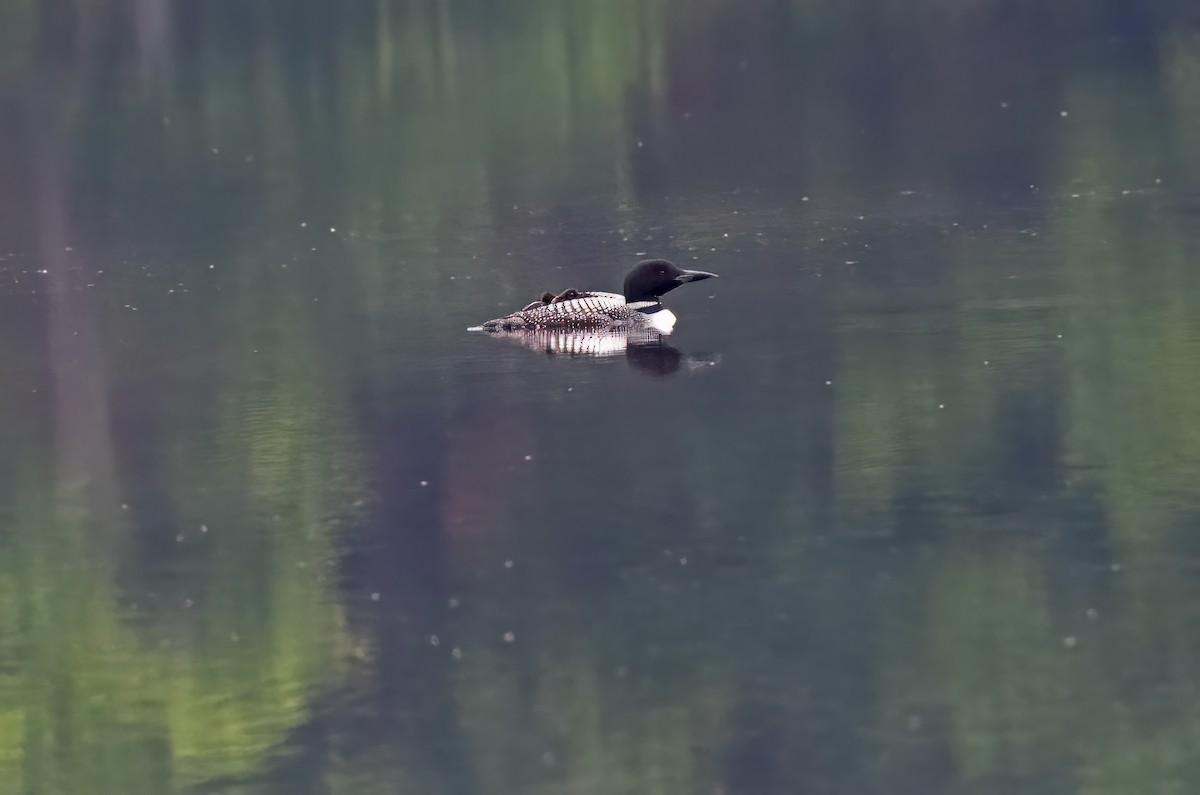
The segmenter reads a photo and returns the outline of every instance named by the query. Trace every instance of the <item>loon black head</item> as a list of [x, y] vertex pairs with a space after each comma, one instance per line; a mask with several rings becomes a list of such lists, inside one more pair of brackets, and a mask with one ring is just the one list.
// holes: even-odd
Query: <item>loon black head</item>
[[640, 262], [627, 276], [624, 283], [624, 298], [629, 303], [644, 301], [655, 301], [667, 292], [685, 283], [714, 277], [718, 274], [701, 271], [686, 270], [679, 268], [667, 260], [655, 259]]

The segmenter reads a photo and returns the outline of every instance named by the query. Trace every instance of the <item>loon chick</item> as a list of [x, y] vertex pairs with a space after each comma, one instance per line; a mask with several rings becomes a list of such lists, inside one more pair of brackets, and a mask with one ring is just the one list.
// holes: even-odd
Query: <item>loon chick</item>
[[519, 311], [526, 312], [547, 305], [560, 303], [564, 301], [575, 299], [584, 296], [581, 292], [572, 288], [568, 288], [557, 296], [550, 292], [544, 292], [540, 299], [532, 302]]
[[681, 269], [665, 259], [641, 261], [625, 278], [622, 294], [568, 289], [557, 295], [545, 293], [542, 298], [505, 317], [491, 320], [476, 328], [487, 331], [508, 331], [555, 328], [602, 328], [628, 326], [646, 326], [669, 335], [677, 318], [659, 301], [662, 295], [685, 283], [716, 277], [714, 273]]

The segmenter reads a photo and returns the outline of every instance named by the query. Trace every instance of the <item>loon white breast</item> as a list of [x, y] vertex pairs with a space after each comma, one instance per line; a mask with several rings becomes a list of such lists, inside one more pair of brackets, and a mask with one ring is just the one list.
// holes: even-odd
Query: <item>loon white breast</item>
[[514, 331], [526, 329], [544, 329], [603, 328], [629, 326], [647, 327], [663, 334], [670, 334], [676, 321], [675, 315], [661, 303], [661, 296], [685, 283], [716, 277], [713, 273], [682, 269], [667, 260], [655, 259], [641, 262], [626, 276], [622, 294], [569, 289], [559, 294], [545, 293], [542, 298], [507, 316], [489, 321], [471, 330], [498, 331]]

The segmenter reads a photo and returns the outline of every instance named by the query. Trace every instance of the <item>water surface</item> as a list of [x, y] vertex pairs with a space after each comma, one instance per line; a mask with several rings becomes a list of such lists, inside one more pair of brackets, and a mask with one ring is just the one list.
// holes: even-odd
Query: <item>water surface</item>
[[[1195, 791], [1198, 781], [1200, 590], [1196, 577], [1200, 463], [1200, 270], [1200, 27], [1184, 2], [1016, 3], [716, 2], [328, 3], [26, 2], [0, 9], [0, 631], [0, 793], [622, 793], [1091, 793]], [[613, 289], [644, 255], [722, 274], [667, 296], [679, 319], [672, 350], [601, 358], [554, 356], [465, 330], [554, 289]]]

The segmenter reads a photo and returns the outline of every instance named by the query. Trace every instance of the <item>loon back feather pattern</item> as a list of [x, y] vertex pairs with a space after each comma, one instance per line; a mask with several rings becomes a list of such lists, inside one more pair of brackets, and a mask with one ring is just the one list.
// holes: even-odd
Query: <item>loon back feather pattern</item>
[[682, 284], [715, 277], [714, 273], [680, 269], [668, 260], [655, 259], [640, 261], [626, 277], [622, 294], [568, 289], [557, 295], [546, 292], [541, 298], [504, 317], [488, 321], [475, 329], [489, 331], [511, 331], [554, 328], [571, 329], [591, 329], [648, 326], [663, 334], [671, 333], [676, 317], [660, 303], [661, 296]]
[[587, 292], [577, 298], [528, 307], [504, 317], [489, 321], [483, 325], [484, 329], [508, 330], [550, 328], [598, 328], [628, 323], [638, 311], [639, 305], [626, 304], [623, 296], [613, 293]]

